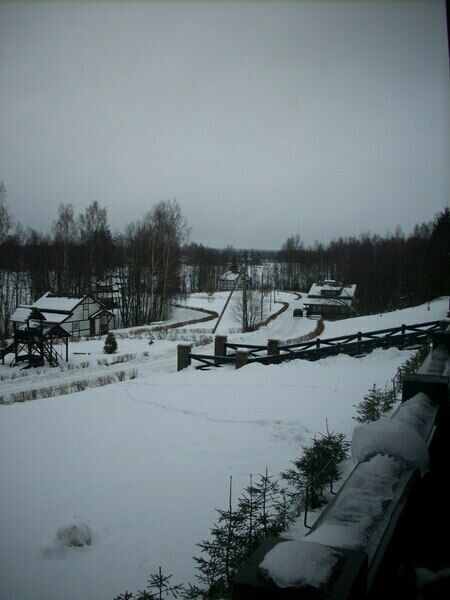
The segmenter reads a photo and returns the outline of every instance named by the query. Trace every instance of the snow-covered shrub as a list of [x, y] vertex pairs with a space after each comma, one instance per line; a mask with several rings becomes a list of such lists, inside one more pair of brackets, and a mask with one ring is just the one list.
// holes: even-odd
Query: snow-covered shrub
[[387, 389], [382, 390], [374, 384], [361, 402], [357, 405], [355, 405], [358, 415], [354, 419], [361, 423], [376, 421], [385, 413], [391, 410], [396, 400], [394, 392]]
[[116, 374], [118, 381], [124, 381], [126, 378], [126, 371], [124, 370], [120, 370], [122, 371], [117, 371]]
[[117, 343], [116, 338], [113, 332], [109, 332], [106, 337], [104, 347], [103, 349], [105, 354], [112, 354], [116, 352], [117, 350]]
[[79, 392], [85, 390], [88, 386], [89, 388], [89, 382], [86, 380], [78, 380], [71, 383], [71, 391], [75, 392]]
[[57, 531], [56, 537], [64, 546], [79, 547], [90, 545], [92, 542], [92, 533], [88, 525], [82, 522], [77, 522], [66, 526], [60, 527]]
[[49, 398], [54, 396], [55, 395], [55, 390], [54, 386], [47, 386], [49, 387], [44, 387], [39, 389], [39, 397], [44, 398]]
[[19, 392], [13, 393], [11, 394], [11, 398], [12, 402], [23, 402], [37, 399], [38, 397], [38, 390], [36, 389], [30, 389], [32, 390], [27, 390]]
[[56, 394], [54, 395], [64, 395], [69, 393], [70, 391], [69, 384], [61, 384], [55, 387]]
[[104, 376], [99, 376], [95, 381], [97, 385], [96, 387], [101, 387], [113, 383], [115, 380], [114, 376], [110, 375], [102, 375]]
[[136, 358], [136, 354], [129, 353], [131, 354], [123, 354], [118, 356], [111, 360], [110, 364], [112, 365], [127, 362], [135, 359]]
[[138, 375], [138, 369], [131, 369], [133, 370], [129, 371], [129, 380], [136, 379]]

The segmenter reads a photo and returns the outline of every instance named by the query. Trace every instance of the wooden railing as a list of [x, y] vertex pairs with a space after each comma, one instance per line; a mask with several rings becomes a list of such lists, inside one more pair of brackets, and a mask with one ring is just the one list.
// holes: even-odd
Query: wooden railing
[[[404, 348], [419, 346], [426, 342], [432, 334], [440, 330], [441, 324], [439, 320], [409, 325], [402, 325], [395, 327], [352, 334], [323, 339], [318, 338], [314, 340], [292, 344], [283, 344], [276, 340], [268, 340], [268, 345], [248, 344], [228, 342], [226, 336], [216, 336], [214, 355], [194, 354], [183, 349], [179, 352], [178, 370], [185, 368], [192, 360], [202, 363], [196, 368], [203, 369], [214, 367], [219, 367], [225, 364], [235, 363], [236, 369], [250, 363], [277, 364], [295, 359], [300, 359], [312, 361], [342, 353], [354, 356], [364, 355], [379, 347], [383, 348], [394, 347]], [[183, 358], [180, 360], [180, 352]]]
[[[289, 537], [269, 538], [260, 546], [234, 578], [232, 600], [264, 600], [271, 598], [287, 599], [326, 598], [330, 600], [358, 600], [362, 598], [404, 597], [404, 581], [399, 576], [398, 564], [409, 554], [411, 541], [417, 533], [419, 520], [424, 518], [428, 509], [436, 504], [435, 490], [447, 489], [448, 469], [447, 457], [450, 452], [450, 438], [449, 377], [442, 374], [447, 366], [450, 347], [450, 330], [433, 335], [433, 350], [424, 373], [405, 376], [403, 380], [402, 403], [391, 418], [392, 422], [408, 423], [427, 446], [431, 458], [426, 474], [407, 461], [391, 459], [383, 452], [370, 454], [355, 466], [353, 471], [304, 537], [290, 542]], [[290, 583], [279, 587], [267, 570], [267, 555], [276, 550], [276, 563], [291, 564]], [[385, 481], [382, 486], [380, 499], [376, 498], [376, 491], [366, 478], [376, 481], [376, 488], [380, 486], [381, 469], [372, 459], [378, 456], [391, 460], [399, 466], [398, 473], [388, 469], [384, 473]], [[367, 514], [374, 505], [376, 509], [372, 521], [367, 522]], [[412, 405], [419, 409], [416, 413], [410, 413]], [[315, 583], [311, 583], [310, 572], [314, 572]], [[440, 504], [446, 506], [446, 498], [440, 498]], [[324, 573], [322, 580], [317, 574], [322, 569]], [[363, 499], [358, 510], [358, 499]]]

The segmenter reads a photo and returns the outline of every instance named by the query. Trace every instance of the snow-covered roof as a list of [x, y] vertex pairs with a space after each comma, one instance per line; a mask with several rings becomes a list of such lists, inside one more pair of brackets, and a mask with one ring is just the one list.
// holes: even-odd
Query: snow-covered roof
[[222, 275], [220, 279], [224, 281], [234, 281], [240, 276], [239, 272], [238, 274], [230, 272], [227, 272], [223, 275]]
[[14, 322], [18, 322], [22, 323], [27, 321], [32, 311], [32, 307], [23, 305], [18, 307], [17, 307], [15, 311], [13, 313], [10, 318], [10, 321]]
[[[34, 313], [38, 315], [42, 315], [43, 319], [49, 323], [56, 324], [62, 323], [64, 321], [70, 316], [71, 312], [70, 310], [65, 310], [62, 312], [58, 312], [55, 310], [48, 312], [37, 307], [36, 304], [29, 306], [22, 305], [16, 308], [10, 318], [10, 322], [22, 323], [26, 323]], [[43, 297], [36, 302], [39, 302], [45, 297]]]
[[48, 310], [51, 311], [57, 311], [62, 313], [67, 312], [72, 312], [77, 305], [86, 297], [84, 296], [58, 296], [51, 293], [47, 292], [32, 305], [42, 311]]
[[70, 316], [66, 312], [64, 313], [53, 312], [49, 313], [42, 310], [42, 314], [47, 322], [52, 323], [61, 323], [65, 320]]
[[319, 283], [314, 283], [311, 288], [308, 294], [308, 298], [312, 297], [313, 298], [322, 296], [322, 291], [325, 291], [327, 295], [332, 293], [337, 298], [348, 298], [353, 299], [356, 289], [356, 284], [345, 285], [340, 283], [333, 280], [326, 280], [323, 284]]
[[114, 313], [111, 311], [105, 308], [102, 308], [100, 309], [90, 316], [90, 318], [95, 318], [101, 314], [104, 313], [106, 313], [112, 316], [114, 316]]

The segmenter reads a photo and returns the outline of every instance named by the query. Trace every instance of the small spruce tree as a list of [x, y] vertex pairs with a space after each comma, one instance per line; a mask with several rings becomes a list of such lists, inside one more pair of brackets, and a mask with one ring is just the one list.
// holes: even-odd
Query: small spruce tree
[[118, 347], [117, 342], [115, 336], [113, 332], [109, 332], [106, 337], [103, 350], [104, 350], [104, 353], [108, 354], [112, 354], [116, 352]]
[[[148, 582], [147, 591], [148, 598], [161, 600], [169, 595], [174, 598], [177, 598], [179, 593], [183, 592], [183, 586], [180, 584], [176, 585], [171, 583], [172, 574], [168, 575], [163, 575], [161, 568], [159, 566], [158, 572], [151, 575]], [[137, 600], [147, 600], [147, 596], [138, 596]], [[139, 592], [141, 595], [145, 592]]]
[[208, 296], [208, 302], [212, 302], [215, 291], [216, 291], [214, 283], [212, 280], [208, 280], [205, 284], [204, 289]]
[[361, 423], [365, 423], [378, 420], [382, 415], [392, 409], [395, 402], [395, 397], [394, 393], [386, 389], [383, 391], [374, 384], [361, 402], [357, 405], [355, 405], [358, 415], [354, 419]]
[[[289, 484], [291, 489], [288, 494], [293, 502], [297, 505], [298, 515], [304, 507], [305, 490], [314, 478], [314, 485], [310, 490], [310, 507], [315, 508], [319, 507], [324, 501], [323, 493], [331, 478], [335, 481], [338, 477], [338, 463], [347, 458], [350, 444], [345, 438], [345, 434], [326, 431], [328, 434], [312, 438], [312, 446], [302, 446], [303, 455], [292, 462], [294, 466], [281, 474], [282, 478]], [[331, 459], [333, 460], [329, 468], [324, 469]]]

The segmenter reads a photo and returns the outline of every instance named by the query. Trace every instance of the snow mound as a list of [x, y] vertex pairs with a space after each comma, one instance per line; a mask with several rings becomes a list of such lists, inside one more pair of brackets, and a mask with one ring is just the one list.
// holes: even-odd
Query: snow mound
[[59, 528], [56, 535], [57, 539], [65, 546], [74, 547], [80, 547], [92, 544], [92, 532], [88, 525], [82, 522], [78, 522]]
[[352, 456], [355, 464], [365, 461], [378, 454], [390, 456], [401, 459], [412, 466], [421, 470], [422, 475], [427, 469], [429, 461], [429, 453], [426, 443], [416, 430], [409, 424], [401, 419], [396, 419], [389, 421], [377, 421], [361, 425], [355, 428], [352, 440]]
[[341, 548], [362, 549], [367, 552], [370, 562], [383, 535], [397, 503], [413, 472], [405, 463], [391, 456], [385, 456], [378, 454], [365, 462], [361, 462], [354, 470], [336, 498], [335, 503], [330, 506], [322, 521], [305, 536], [304, 540]]
[[445, 371], [446, 363], [448, 359], [448, 351], [444, 345], [439, 345], [433, 350], [431, 354], [431, 358], [426, 370], [427, 374], [440, 375]]
[[319, 588], [325, 584], [329, 579], [340, 558], [339, 554], [331, 548], [312, 542], [306, 544], [302, 541], [295, 541], [289, 540], [280, 543], [267, 553], [259, 568], [265, 576], [271, 578], [280, 588], [308, 586]]
[[420, 436], [426, 441], [430, 430], [434, 422], [438, 408], [434, 402], [428, 398], [426, 394], [420, 392], [400, 405], [398, 409], [393, 416], [393, 420], [401, 422], [415, 429]]

